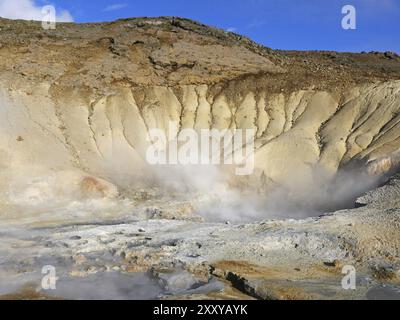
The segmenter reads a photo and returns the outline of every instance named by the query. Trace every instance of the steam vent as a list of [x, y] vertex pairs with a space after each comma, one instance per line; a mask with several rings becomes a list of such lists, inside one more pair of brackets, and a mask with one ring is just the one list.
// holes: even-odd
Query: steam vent
[[[43, 30], [39, 22], [0, 19], [0, 298], [48, 299], [132, 299], [373, 299], [383, 296], [400, 298], [400, 177], [397, 173], [400, 162], [400, 57], [393, 52], [350, 53], [271, 50], [237, 34], [180, 18], [164, 17], [128, 19], [107, 23], [76, 24], [60, 23], [55, 30]], [[171, 124], [176, 124], [175, 136], [185, 132], [249, 130], [253, 132], [251, 173], [238, 176], [235, 164], [152, 164], [147, 160], [154, 130], [169, 137]], [[56, 290], [42, 288], [43, 266], [54, 266], [58, 279]], [[342, 290], [344, 266], [357, 269], [357, 287], [353, 290]], [[241, 147], [250, 143], [243, 139]]]

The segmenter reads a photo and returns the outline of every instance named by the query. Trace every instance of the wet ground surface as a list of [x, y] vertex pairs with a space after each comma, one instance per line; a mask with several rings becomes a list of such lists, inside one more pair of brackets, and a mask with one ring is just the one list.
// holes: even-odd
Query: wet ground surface
[[400, 288], [399, 286], [387, 285], [377, 285], [372, 288], [367, 292], [366, 297], [369, 300], [400, 300]]
[[107, 299], [128, 300], [141, 300], [156, 299], [166, 292], [159, 283], [147, 273], [142, 273], [124, 274], [117, 272], [103, 272], [90, 275], [83, 278], [74, 277], [62, 278], [58, 280], [55, 290], [42, 290], [43, 293], [51, 296], [60, 297], [64, 299], [85, 300], [90, 299], [101, 300]]

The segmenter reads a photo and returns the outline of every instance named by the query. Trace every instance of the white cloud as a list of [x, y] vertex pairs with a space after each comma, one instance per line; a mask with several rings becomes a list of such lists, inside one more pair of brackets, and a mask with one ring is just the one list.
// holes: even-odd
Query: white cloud
[[238, 29], [234, 27], [230, 27], [226, 29], [226, 31], [231, 32], [236, 32], [237, 30]]
[[106, 7], [103, 11], [113, 11], [118, 10], [124, 8], [128, 6], [126, 3], [115, 3], [117, 4], [113, 4]]
[[256, 18], [252, 20], [246, 27], [248, 29], [257, 28], [265, 25], [266, 23], [266, 21]]
[[[45, 15], [42, 12], [42, 6], [37, 5], [34, 0], [0, 0], [0, 17], [11, 19], [33, 20], [37, 21], [41, 21]], [[72, 22], [73, 18], [67, 10], [63, 10], [59, 11], [57, 9], [56, 14], [56, 22]]]

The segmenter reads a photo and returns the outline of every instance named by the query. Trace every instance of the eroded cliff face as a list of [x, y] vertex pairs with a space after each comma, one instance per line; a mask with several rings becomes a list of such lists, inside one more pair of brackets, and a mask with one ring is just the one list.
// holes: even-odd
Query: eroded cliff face
[[[376, 174], [387, 171], [396, 164], [384, 162], [398, 151], [399, 136], [400, 80], [355, 87], [342, 94], [311, 89], [279, 94], [271, 94], [266, 91], [248, 91], [239, 97], [232, 98], [223, 88], [216, 95], [208, 85], [192, 85], [176, 87], [155, 86], [143, 88], [117, 87], [112, 94], [91, 100], [87, 93], [75, 88], [63, 91], [62, 96], [52, 94], [48, 83], [11, 90], [3, 85], [1, 92], [2, 167], [7, 168], [7, 174], [27, 171], [28, 176], [37, 170], [50, 171], [77, 169], [99, 177], [105, 178], [120, 186], [134, 185], [141, 186], [152, 183], [152, 167], [146, 162], [146, 151], [150, 143], [148, 132], [154, 128], [164, 130], [168, 137], [169, 122], [178, 122], [180, 131], [186, 128], [203, 129], [254, 129], [256, 134], [255, 145], [255, 173], [248, 179], [250, 184], [278, 184], [290, 187], [296, 179], [304, 183], [311, 183], [319, 169], [329, 175], [334, 175], [338, 169], [356, 158], [373, 167], [372, 171]], [[382, 160], [382, 167], [378, 164]]]
[[[209, 191], [223, 180], [226, 186], [269, 194], [279, 189], [282, 194], [292, 194], [299, 202], [305, 195], [314, 193], [334, 178], [340, 169], [352, 167], [359, 170], [339, 179], [340, 183], [349, 185], [339, 196], [368, 183], [358, 176], [364, 172], [369, 176], [378, 176], [395, 168], [398, 162], [397, 152], [400, 141], [400, 82], [397, 75], [400, 62], [396, 55], [389, 56], [310, 53], [308, 58], [291, 53], [277, 52], [261, 47], [242, 37], [184, 20], [160, 18], [121, 21], [109, 24], [77, 25], [60, 25], [54, 32], [41, 30], [37, 23], [1, 21], [2, 33], [0, 87], [0, 163], [3, 198], [19, 203], [26, 192], [27, 202], [38, 198], [47, 201], [46, 194], [84, 194], [114, 197], [131, 189], [168, 185], [167, 180], [182, 180], [183, 191], [193, 183], [196, 191], [196, 180], [207, 179], [204, 187]], [[150, 166], [145, 156], [149, 146], [149, 129], [161, 129], [168, 135], [169, 122], [177, 122], [179, 131], [186, 129], [255, 129], [255, 169], [251, 176], [237, 177], [221, 168], [209, 171]], [[331, 189], [327, 188], [320, 202], [326, 201]], [[378, 70], [374, 63], [382, 63], [386, 71]], [[89, 186], [86, 179], [99, 179]], [[18, 30], [20, 34], [18, 39], [12, 37]]]

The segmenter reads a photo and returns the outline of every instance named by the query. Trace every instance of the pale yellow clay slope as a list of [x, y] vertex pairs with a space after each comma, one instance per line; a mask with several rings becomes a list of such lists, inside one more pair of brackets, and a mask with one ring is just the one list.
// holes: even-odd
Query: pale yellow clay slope
[[151, 178], [153, 168], [147, 164], [145, 157], [148, 144], [147, 138], [149, 128], [162, 128], [167, 134], [169, 121], [176, 121], [182, 128], [193, 128], [197, 129], [254, 128], [256, 132], [255, 172], [251, 180], [258, 184], [264, 175], [264, 181], [289, 186], [294, 180], [312, 181], [315, 168], [320, 168], [333, 175], [339, 168], [354, 159], [363, 159], [363, 164], [386, 159], [397, 151], [400, 133], [400, 119], [398, 114], [400, 107], [400, 80], [354, 87], [341, 94], [310, 89], [271, 95], [267, 91], [255, 92], [250, 91], [240, 99], [234, 102], [222, 91], [215, 97], [211, 95], [207, 85], [191, 85], [171, 88], [159, 86], [140, 88], [115, 87], [109, 95], [90, 100], [84, 90], [64, 90], [62, 96], [53, 94], [48, 83], [33, 84], [1, 82], [0, 97], [1, 104], [0, 113], [0, 147], [3, 184], [18, 177], [33, 177], [53, 172], [73, 170], [81, 172], [82, 176], [91, 175], [105, 179], [119, 186], [143, 186], [155, 182]]

